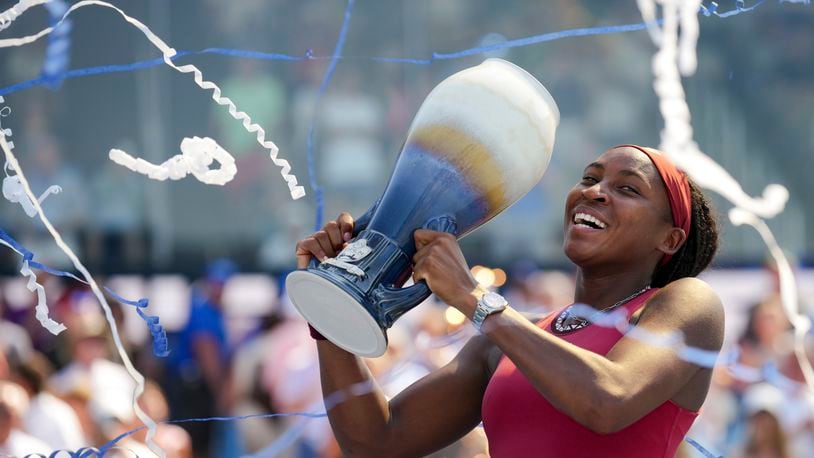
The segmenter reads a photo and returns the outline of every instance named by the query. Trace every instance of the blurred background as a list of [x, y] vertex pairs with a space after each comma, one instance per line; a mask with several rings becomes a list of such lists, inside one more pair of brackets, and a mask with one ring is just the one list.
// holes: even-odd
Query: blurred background
[[[516, 308], [550, 309], [570, 303], [573, 292], [572, 268], [560, 249], [564, 197], [586, 164], [608, 147], [622, 142], [657, 146], [663, 123], [652, 87], [651, 59], [655, 49], [646, 31], [565, 39], [424, 65], [381, 62], [370, 57], [427, 59], [435, 52], [451, 52], [564, 29], [641, 23], [641, 14], [632, 0], [525, 1], [465, 0], [357, 1], [342, 57], [318, 107], [317, 92], [337, 40], [346, 3], [308, 0], [124, 0], [114, 2], [180, 52], [219, 48], [303, 56], [310, 50], [317, 59], [293, 61], [201, 54], [180, 58], [176, 63], [194, 63], [269, 134], [309, 195], [293, 202], [278, 169], [248, 133], [187, 76], [160, 65], [131, 71], [91, 75], [5, 92], [10, 86], [41, 77], [49, 40], [0, 51], [0, 92], [6, 99], [0, 125], [13, 131], [14, 150], [37, 196], [53, 184], [63, 189], [43, 202], [44, 211], [98, 280], [130, 300], [146, 296], [169, 333], [170, 357], [152, 356], [149, 333], [132, 306], [116, 305], [129, 353], [151, 383], [143, 404], [158, 419], [322, 410], [313, 345], [281, 288], [286, 273], [294, 268], [294, 243], [314, 230], [316, 197], [307, 185], [306, 140], [312, 122], [315, 129], [315, 179], [324, 190], [326, 219], [346, 210], [360, 216], [382, 192], [415, 112], [434, 85], [449, 75], [494, 55], [525, 67], [546, 86], [559, 104], [561, 119], [551, 165], [539, 185], [509, 210], [461, 241], [480, 281], [505, 293]], [[699, 16], [698, 73], [684, 81], [698, 144], [754, 196], [772, 182], [788, 186], [791, 196], [784, 213], [768, 222], [796, 269], [805, 314], [814, 298], [814, 242], [806, 228], [814, 226], [814, 190], [808, 179], [814, 167], [814, 6], [769, 1], [755, 10], [725, 19]], [[33, 319], [36, 296], [27, 290], [16, 252], [0, 249], [0, 345], [4, 356], [0, 367], [0, 452], [70, 449], [101, 444], [140, 424], [130, 410], [128, 377], [110, 349], [110, 337], [96, 300], [78, 283], [37, 272], [55, 318], [69, 327], [59, 338], [50, 335]], [[706, 275], [727, 305], [727, 348], [741, 348], [741, 363], [758, 368], [774, 363], [788, 380], [803, 380], [790, 355], [790, 330], [778, 303], [776, 272], [756, 231], [728, 224], [729, 204], [711, 194], [721, 216], [722, 246], [714, 267]], [[814, 402], [810, 391], [743, 382], [724, 370], [719, 373], [707, 409], [689, 436], [727, 456], [756, 456], [761, 447], [781, 447], [788, 456], [814, 456]], [[338, 453], [325, 419], [277, 418], [164, 426], [162, 439], [175, 456], [332, 456]], [[391, 352], [370, 364], [390, 394], [450, 359], [470, 331], [461, 317], [431, 299], [400, 321], [391, 333]], [[110, 9], [84, 8], [71, 16], [69, 69], [125, 64], [159, 58], [161, 53]], [[212, 137], [236, 158], [238, 173], [225, 187], [207, 186], [190, 177], [180, 181], [154, 182], [111, 163], [106, 154], [115, 147], [158, 164], [178, 153], [182, 137]], [[36, 260], [59, 270], [72, 268], [39, 222], [26, 216], [19, 204], [1, 201], [0, 227], [34, 253]], [[20, 37], [41, 30], [51, 21], [48, 9], [39, 6], [19, 17], [0, 38]], [[473, 456], [486, 452], [481, 430], [437, 456]], [[137, 434], [123, 444], [148, 456]], [[721, 1], [720, 11], [734, 10], [735, 2]], [[0, 0], [0, 12], [16, 3]]]

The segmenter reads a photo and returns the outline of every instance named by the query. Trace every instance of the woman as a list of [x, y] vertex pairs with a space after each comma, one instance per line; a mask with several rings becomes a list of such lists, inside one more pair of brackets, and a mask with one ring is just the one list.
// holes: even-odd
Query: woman
[[[492, 457], [560, 456], [673, 456], [706, 397], [712, 370], [685, 361], [671, 349], [654, 346], [575, 317], [568, 307], [536, 323], [492, 297], [486, 305], [486, 295], [473, 278], [454, 236], [419, 229], [415, 232], [414, 280], [424, 280], [437, 297], [477, 321], [482, 334], [471, 339], [452, 362], [409, 387], [389, 402], [377, 388], [358, 396], [350, 395], [327, 411], [339, 445], [349, 456], [421, 456], [450, 444], [483, 421]], [[704, 196], [666, 157], [656, 150], [625, 144], [607, 151], [585, 169], [584, 177], [567, 195], [564, 225], [564, 252], [577, 266], [575, 303], [587, 304], [599, 311], [623, 310], [632, 324], [654, 334], [681, 332], [687, 345], [718, 352], [722, 344], [724, 315], [720, 300], [708, 285], [694, 277], [709, 265], [718, 244], [715, 222]], [[317, 340], [324, 393], [357, 392], [372, 380], [362, 360], [325, 340]], [[335, 256], [353, 231], [353, 220], [346, 213], [297, 245], [298, 266], [304, 268], [312, 256]]]

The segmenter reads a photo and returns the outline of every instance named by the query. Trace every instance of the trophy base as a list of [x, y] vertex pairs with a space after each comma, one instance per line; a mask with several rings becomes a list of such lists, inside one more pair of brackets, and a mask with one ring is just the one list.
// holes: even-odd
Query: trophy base
[[343, 289], [323, 277], [304, 270], [291, 272], [286, 279], [286, 288], [293, 303], [300, 313], [315, 329], [332, 342], [347, 351], [363, 357], [377, 357], [383, 355], [387, 347], [386, 335], [372, 315], [362, 305]]

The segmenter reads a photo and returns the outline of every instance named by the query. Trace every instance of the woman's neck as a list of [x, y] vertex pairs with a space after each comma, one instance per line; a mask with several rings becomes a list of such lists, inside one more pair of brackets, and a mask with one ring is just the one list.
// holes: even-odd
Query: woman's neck
[[578, 268], [576, 278], [575, 303], [587, 304], [597, 309], [602, 309], [610, 306], [649, 286], [651, 281], [651, 274], [638, 274], [628, 271], [623, 271], [601, 274], [590, 274]]

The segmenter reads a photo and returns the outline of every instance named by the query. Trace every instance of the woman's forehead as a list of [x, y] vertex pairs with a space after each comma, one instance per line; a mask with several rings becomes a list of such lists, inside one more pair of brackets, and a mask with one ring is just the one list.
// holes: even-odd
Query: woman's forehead
[[598, 165], [604, 168], [610, 168], [610, 167], [641, 172], [647, 176], [651, 176], [655, 177], [657, 173], [656, 167], [647, 155], [636, 148], [623, 146], [607, 150], [596, 159], [592, 164]]

